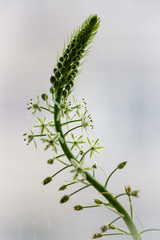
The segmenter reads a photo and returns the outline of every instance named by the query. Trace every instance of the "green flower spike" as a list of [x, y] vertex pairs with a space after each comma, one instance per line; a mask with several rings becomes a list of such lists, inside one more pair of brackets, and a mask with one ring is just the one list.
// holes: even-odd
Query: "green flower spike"
[[100, 19], [96, 16], [98, 15], [91, 15], [82, 25], [81, 27], [77, 28], [71, 36], [70, 40], [65, 49], [64, 49], [62, 54], [57, 61], [57, 66], [54, 68], [53, 73], [50, 79], [50, 81], [52, 84], [56, 92], [57, 92], [59, 88], [63, 88], [63, 92], [66, 90], [67, 97], [71, 92], [73, 87], [74, 87], [74, 80], [78, 73], [79, 73], [78, 68], [81, 65], [80, 60], [84, 57], [85, 57], [88, 52], [87, 46], [91, 43], [95, 35], [100, 24]]

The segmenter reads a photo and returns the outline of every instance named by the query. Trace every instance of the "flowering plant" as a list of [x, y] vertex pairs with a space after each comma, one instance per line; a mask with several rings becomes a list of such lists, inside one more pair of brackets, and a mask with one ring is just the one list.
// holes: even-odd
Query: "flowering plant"
[[[117, 215], [115, 219], [101, 227], [101, 232], [95, 233], [92, 237], [93, 239], [106, 236], [115, 235], [124, 235], [132, 237], [135, 240], [141, 240], [141, 234], [154, 229], [149, 229], [139, 232], [133, 221], [134, 213], [133, 215], [132, 197], [138, 197], [138, 190], [132, 190], [130, 186], [126, 186], [123, 193], [116, 195], [112, 194], [108, 189], [108, 183], [111, 177], [115, 172], [124, 168], [127, 162], [125, 161], [119, 164], [110, 174], [104, 183], [100, 183], [96, 178], [96, 172], [98, 168], [97, 163], [90, 163], [90, 167], [85, 165], [87, 157], [91, 158], [94, 153], [100, 154], [100, 150], [104, 147], [99, 146], [99, 138], [94, 141], [89, 138], [87, 134], [85, 138], [87, 132], [94, 127], [91, 116], [88, 112], [84, 98], [81, 103], [77, 103], [77, 101], [73, 96], [73, 101], [68, 100], [75, 86], [75, 78], [80, 72], [79, 68], [82, 64], [81, 60], [87, 55], [90, 49], [88, 46], [92, 41], [97, 31], [100, 24], [100, 19], [95, 15], [91, 15], [81, 26], [74, 31], [65, 48], [63, 49], [62, 54], [58, 59], [50, 78], [51, 87], [50, 88], [50, 99], [46, 93], [43, 93], [41, 97], [45, 104], [44, 106], [40, 105], [39, 95], [35, 104], [31, 99], [28, 109], [32, 109], [33, 113], [45, 111], [51, 115], [54, 120], [48, 122], [46, 116], [44, 116], [43, 120], [37, 116], [38, 125], [34, 126], [34, 130], [38, 130], [38, 134], [32, 129], [29, 134], [24, 134], [28, 144], [33, 141], [37, 147], [36, 141], [38, 137], [45, 145], [45, 150], [51, 147], [55, 155], [48, 160], [47, 163], [53, 165], [55, 160], [59, 161], [63, 166], [60, 170], [51, 176], [47, 176], [42, 182], [43, 185], [49, 184], [56, 175], [66, 169], [72, 169], [69, 171], [73, 174], [72, 179], [68, 184], [65, 184], [59, 188], [60, 191], [64, 190], [70, 186], [77, 183], [82, 184], [82, 187], [74, 192], [65, 195], [61, 198], [60, 203], [64, 203], [69, 200], [72, 195], [89, 187], [93, 187], [101, 194], [103, 201], [99, 199], [95, 199], [94, 204], [87, 206], [77, 205], [73, 208], [77, 211], [87, 208], [104, 206], [109, 210], [113, 211]], [[119, 198], [124, 195], [127, 197], [129, 202], [130, 212], [129, 214], [119, 201]], [[124, 221], [127, 229], [124, 229], [114, 224], [121, 219]], [[80, 135], [76, 137], [75, 133]]]

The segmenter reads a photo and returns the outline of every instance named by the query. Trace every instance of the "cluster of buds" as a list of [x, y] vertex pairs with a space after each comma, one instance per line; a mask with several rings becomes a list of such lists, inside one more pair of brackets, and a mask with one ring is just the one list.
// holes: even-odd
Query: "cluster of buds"
[[73, 34], [71, 39], [67, 46], [63, 51], [62, 56], [60, 56], [57, 62], [56, 66], [53, 70], [53, 74], [51, 76], [50, 81], [52, 85], [50, 92], [54, 93], [55, 90], [59, 88], [63, 88], [62, 96], [67, 97], [70, 93], [74, 85], [74, 80], [76, 76], [78, 73], [78, 68], [80, 64], [80, 60], [87, 54], [86, 48], [93, 38], [96, 33], [100, 23], [100, 21], [97, 16], [98, 15], [92, 15], [87, 19], [77, 31]]
[[131, 187], [129, 186], [125, 186], [125, 191], [128, 196], [139, 197], [138, 195], [139, 191], [140, 190], [131, 190]]

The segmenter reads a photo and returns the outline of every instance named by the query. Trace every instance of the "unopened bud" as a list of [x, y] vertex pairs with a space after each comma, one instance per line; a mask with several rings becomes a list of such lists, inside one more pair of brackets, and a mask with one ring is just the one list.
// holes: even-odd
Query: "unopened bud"
[[96, 204], [102, 204], [103, 203], [100, 199], [96, 199], [94, 200]]
[[50, 93], [53, 94], [54, 94], [54, 88], [52, 87], [50, 87]]
[[95, 233], [94, 235], [93, 233], [92, 239], [94, 239], [99, 238], [103, 236], [102, 233]]
[[120, 162], [122, 163], [118, 164], [117, 168], [119, 169], [123, 169], [127, 163], [127, 161], [123, 161], [125, 162]]
[[83, 209], [83, 206], [81, 205], [76, 205], [74, 208], [74, 210], [79, 211]]
[[44, 101], [48, 100], [48, 95], [44, 93], [41, 95], [41, 97]]
[[52, 178], [51, 177], [47, 177], [43, 180], [42, 184], [45, 185], [51, 182], [52, 180]]
[[101, 228], [101, 232], [103, 232], [107, 231], [108, 227], [107, 225], [103, 225]]
[[61, 204], [67, 202], [69, 200], [69, 196], [67, 195], [65, 195], [61, 198], [60, 202]]
[[56, 79], [54, 75], [53, 74], [50, 78], [50, 81], [53, 85], [55, 83]]
[[60, 70], [62, 67], [62, 63], [60, 62], [58, 62], [57, 66]]
[[48, 159], [47, 163], [49, 164], [53, 164], [54, 162], [54, 158], [50, 158], [52, 159]]
[[115, 225], [111, 224], [110, 225], [109, 223], [108, 228], [114, 230], [116, 229]]
[[135, 197], [139, 197], [138, 194], [139, 190], [134, 190], [130, 192], [130, 195]]
[[67, 187], [66, 185], [62, 185], [59, 189], [59, 191], [65, 190]]
[[129, 195], [131, 191], [131, 187], [129, 186], [125, 186], [125, 191], [127, 195]]

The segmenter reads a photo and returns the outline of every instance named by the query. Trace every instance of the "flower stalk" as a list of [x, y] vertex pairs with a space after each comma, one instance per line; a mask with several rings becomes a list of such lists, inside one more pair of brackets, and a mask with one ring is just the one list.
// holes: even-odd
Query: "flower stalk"
[[[88, 131], [88, 128], [94, 129], [90, 113], [87, 117], [87, 112], [86, 104], [83, 98], [83, 105], [77, 103], [73, 97], [73, 100], [75, 105], [71, 107], [71, 101], [68, 102], [68, 98], [72, 91], [75, 84], [74, 79], [80, 73], [79, 68], [82, 64], [81, 59], [87, 55], [89, 51], [88, 45], [91, 43], [97, 31], [100, 24], [100, 19], [95, 15], [91, 15], [72, 35], [70, 40], [67, 45], [63, 50], [62, 55], [57, 60], [57, 62], [50, 79], [51, 86], [50, 91], [54, 106], [50, 105], [48, 100], [48, 96], [45, 92], [41, 96], [46, 105], [45, 107], [39, 105], [39, 98], [37, 95], [37, 102], [34, 104], [31, 98], [28, 109], [32, 108], [34, 114], [43, 110], [49, 112], [52, 116], [52, 121], [46, 121], [46, 115], [42, 121], [38, 116], [36, 117], [40, 125], [36, 125], [35, 130], [39, 129], [41, 133], [34, 134], [32, 130], [28, 137], [28, 144], [33, 141], [36, 147], [37, 145], [35, 139], [40, 138], [41, 141], [46, 144], [45, 150], [51, 147], [53, 151], [57, 154], [60, 147], [62, 153], [48, 160], [48, 164], [52, 165], [56, 159], [65, 166], [53, 175], [45, 178], [42, 183], [45, 185], [51, 182], [54, 177], [61, 172], [70, 167], [74, 168], [69, 172], [74, 173], [73, 180], [71, 183], [63, 185], [59, 188], [60, 191], [65, 190], [69, 186], [78, 182], [85, 184], [86, 185], [70, 194], [65, 195], [61, 198], [60, 203], [64, 203], [68, 201], [71, 196], [90, 186], [96, 189], [104, 199], [104, 201], [95, 198], [95, 205], [87, 206], [77, 205], [73, 208], [78, 211], [79, 211], [85, 208], [104, 206], [118, 215], [118, 217], [107, 225], [104, 225], [101, 229], [102, 233], [95, 233], [92, 238], [99, 238], [104, 236], [117, 235], [127, 235], [131, 236], [133, 240], [141, 240], [141, 234], [148, 231], [154, 230], [158, 231], [160, 229], [150, 229], [139, 232], [136, 227], [133, 221], [133, 212], [131, 200], [131, 196], [138, 197], [138, 190], [131, 191], [131, 187], [125, 187], [125, 192], [114, 197], [108, 190], [108, 183], [112, 175], [119, 169], [123, 169], [127, 162], [125, 161], [121, 163], [111, 172], [104, 185], [103, 185], [96, 179], [95, 174], [97, 167], [96, 162], [89, 167], [84, 166], [85, 159], [90, 152], [90, 159], [94, 153], [100, 153], [98, 150], [104, 148], [99, 146], [99, 138], [93, 142], [87, 137], [86, 141], [82, 140], [83, 136], [82, 134], [78, 137], [74, 136], [73, 132], [77, 132], [77, 129]], [[119, 196], [128, 195], [130, 206], [130, 215], [118, 200]], [[119, 219], [123, 219], [128, 229], [128, 232], [112, 224]], [[119, 233], [103, 234], [107, 229], [117, 230]], [[89, 149], [83, 150], [84, 145], [87, 141], [89, 145]], [[67, 162], [60, 160], [61, 156], [65, 158]], [[25, 132], [25, 141], [27, 140]], [[72, 140], [68, 139], [70, 135]], [[78, 152], [75, 156], [76, 149]], [[88, 172], [92, 170], [92, 174]]]

